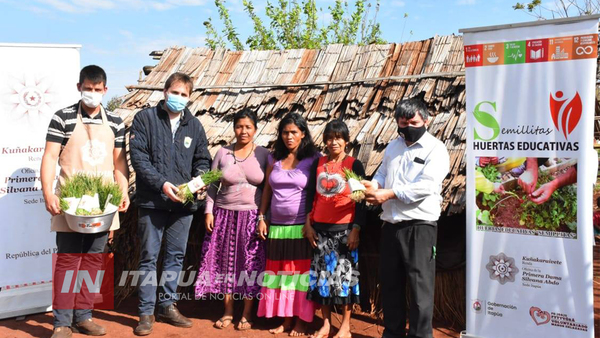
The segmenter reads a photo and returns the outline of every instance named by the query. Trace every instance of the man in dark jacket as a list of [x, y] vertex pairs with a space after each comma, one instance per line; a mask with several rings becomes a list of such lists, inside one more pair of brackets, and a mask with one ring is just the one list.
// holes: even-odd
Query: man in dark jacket
[[[158, 319], [179, 327], [192, 327], [191, 321], [179, 313], [174, 303], [178, 300], [177, 288], [187, 244], [188, 235], [194, 212], [197, 208], [197, 203], [184, 205], [177, 196], [177, 185], [189, 182], [192, 178], [210, 170], [211, 157], [208, 151], [206, 134], [199, 120], [194, 117], [186, 107], [194, 85], [189, 76], [181, 73], [174, 73], [166, 80], [164, 92], [165, 100], [160, 101], [157, 106], [145, 109], [136, 114], [130, 131], [130, 149], [131, 161], [136, 173], [136, 202], [138, 206], [138, 233], [141, 244], [140, 263], [139, 312], [140, 320], [134, 332], [138, 335], [149, 335], [152, 331], [156, 298], [156, 281], [161, 286], [157, 307]], [[162, 276], [157, 278], [156, 273], [157, 269], [156, 264], [164, 234], [166, 238]]]

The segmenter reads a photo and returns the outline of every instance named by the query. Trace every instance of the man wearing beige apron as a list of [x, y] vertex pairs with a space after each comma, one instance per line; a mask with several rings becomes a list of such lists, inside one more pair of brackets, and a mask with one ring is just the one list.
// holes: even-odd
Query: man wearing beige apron
[[[81, 172], [104, 176], [108, 180], [115, 180], [122, 189], [124, 197], [118, 211], [126, 211], [129, 205], [127, 170], [127, 164], [125, 155], [124, 126], [120, 117], [104, 110], [100, 103], [107, 89], [105, 72], [98, 66], [90, 65], [81, 70], [77, 87], [83, 97], [79, 102], [56, 112], [50, 123], [46, 140], [46, 145], [41, 166], [42, 187], [47, 210], [52, 214], [51, 231], [55, 231], [58, 254], [89, 254], [103, 252], [109, 235], [109, 231], [96, 234], [86, 234], [74, 232], [70, 230], [60, 209], [58, 191], [66, 179], [77, 173]], [[92, 321], [93, 300], [86, 288], [82, 288], [80, 293], [76, 296], [69, 294], [63, 297], [77, 298], [67, 300], [74, 305], [68, 309], [54, 308], [54, 330], [52, 338], [60, 338], [71, 337], [73, 331], [96, 336], [106, 334], [105, 329]], [[86, 262], [87, 256], [83, 255], [80, 263], [72, 256], [58, 256], [56, 266], [75, 266], [87, 264], [101, 264], [101, 262]], [[59, 181], [55, 192], [52, 187], [56, 173], [57, 160], [60, 167]], [[119, 226], [118, 214], [114, 219], [110, 231], [118, 230]], [[55, 283], [55, 294], [59, 294], [61, 286]]]
[[[147, 335], [151, 333], [155, 318], [155, 307], [157, 311], [157, 319], [175, 326], [188, 328], [192, 326], [192, 322], [181, 314], [174, 304], [180, 298], [177, 292], [178, 282], [186, 250], [188, 236], [194, 212], [198, 209], [198, 203], [183, 204], [177, 197], [178, 186], [188, 182], [193, 178], [210, 169], [211, 157], [208, 151], [206, 134], [199, 120], [193, 116], [186, 106], [192, 93], [193, 85], [190, 76], [180, 73], [174, 73], [166, 81], [164, 91], [164, 100], [160, 101], [157, 106], [144, 109], [136, 114], [131, 127], [129, 144], [132, 165], [136, 173], [136, 193], [135, 202], [138, 207], [138, 233], [141, 245], [139, 266], [140, 282], [138, 293], [140, 302], [138, 308], [140, 319], [134, 333], [138, 335]], [[163, 255], [162, 277], [156, 276], [158, 258], [164, 236], [165, 248]], [[160, 287], [157, 300], [157, 285], [153, 281], [158, 281]]]

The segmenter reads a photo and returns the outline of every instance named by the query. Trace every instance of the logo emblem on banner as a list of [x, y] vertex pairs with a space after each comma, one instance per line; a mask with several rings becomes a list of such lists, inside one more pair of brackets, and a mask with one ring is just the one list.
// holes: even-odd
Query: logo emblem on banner
[[481, 300], [477, 299], [475, 299], [474, 301], [473, 299], [472, 307], [473, 311], [478, 314], [482, 312], [483, 305]]
[[582, 114], [582, 102], [578, 92], [571, 98], [563, 98], [564, 94], [562, 91], [557, 91], [554, 95], [550, 93], [550, 111], [554, 125], [558, 131], [564, 135], [567, 140], [570, 133], [571, 134], [579, 122]]
[[559, 312], [552, 312], [544, 311], [538, 307], [532, 306], [529, 311], [530, 316], [535, 324], [538, 326], [541, 326], [547, 324], [554, 327], [559, 327], [572, 330], [588, 332], [588, 325], [579, 321], [575, 318], [571, 316], [567, 313]]
[[575, 36], [573, 40], [574, 40], [573, 48], [574, 52], [573, 58], [576, 59], [596, 58], [597, 56], [598, 34], [590, 34], [588, 35]]
[[483, 65], [489, 65], [504, 64], [504, 43], [496, 43], [494, 44], [487, 44], [483, 46]]
[[470, 46], [464, 46], [465, 66], [467, 67], [482, 66], [483, 64], [483, 45], [474, 45]]
[[6, 85], [1, 87], [0, 103], [5, 104], [10, 107], [7, 111], [11, 118], [11, 121], [16, 121], [23, 120], [24, 122], [36, 125], [40, 123], [40, 118], [51, 117], [55, 108], [56, 100], [56, 89], [50, 76], [26, 73], [28, 74], [16, 75], [10, 77]]
[[495, 256], [493, 255], [490, 256], [489, 262], [486, 266], [487, 271], [488, 269], [490, 279], [498, 281], [501, 285], [503, 285], [508, 282], [515, 282], [515, 277], [519, 270], [516, 266], [514, 258], [506, 256], [503, 252]]
[[476, 121], [481, 125], [488, 128], [492, 130], [492, 135], [488, 138], [484, 138], [477, 132], [477, 128], [474, 128], [474, 140], [490, 141], [498, 137], [500, 130], [500, 126], [496, 118], [484, 109], [486, 107], [482, 107], [483, 104], [489, 105], [494, 112], [497, 112], [496, 106], [496, 102], [482, 101], [476, 105], [473, 114]]
[[542, 311], [540, 308], [536, 307], [531, 307], [529, 313], [532, 319], [538, 326], [549, 323], [551, 318], [550, 314], [546, 311]]
[[548, 39], [537, 39], [535, 40], [528, 40], [526, 46], [527, 53], [526, 54], [526, 62], [529, 63], [540, 62], [544, 62], [548, 60]]

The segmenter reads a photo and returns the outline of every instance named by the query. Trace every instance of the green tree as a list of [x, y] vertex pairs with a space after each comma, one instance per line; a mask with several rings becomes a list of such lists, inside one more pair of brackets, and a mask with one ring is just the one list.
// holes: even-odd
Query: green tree
[[[319, 17], [323, 17], [324, 13], [321, 8], [317, 8], [315, 0], [267, 0], [264, 17], [269, 21], [265, 24], [253, 4], [251, 0], [243, 0], [244, 9], [253, 24], [253, 31], [247, 39], [245, 46], [240, 40], [237, 31], [232, 22], [224, 0], [214, 0], [223, 28], [220, 33], [215, 27], [211, 18], [204, 22], [207, 34], [206, 43], [209, 48], [225, 47], [229, 44], [236, 50], [248, 49], [253, 50], [291, 49], [301, 48], [316, 49], [328, 44], [339, 43], [347, 45], [354, 44], [364, 45], [369, 44], [382, 44], [387, 42], [381, 38], [380, 24], [376, 21], [380, 6], [380, 0], [355, 0], [352, 10], [346, 0], [335, 0], [334, 4], [328, 7], [331, 20], [327, 25], [319, 23]], [[370, 16], [370, 10], [374, 7], [374, 14]], [[374, 6], [370, 1], [375, 1]]]
[[554, 3], [548, 2], [541, 3], [543, 2], [540, 0], [533, 0], [527, 3], [516, 3], [512, 9], [525, 11], [528, 14], [542, 20], [549, 18], [560, 18], [583, 15], [590, 15], [600, 13], [600, 0], [555, 0]]
[[108, 102], [106, 106], [106, 109], [110, 111], [114, 111], [115, 109], [119, 108], [122, 103], [123, 103], [123, 99], [121, 97], [117, 96], [113, 96]]

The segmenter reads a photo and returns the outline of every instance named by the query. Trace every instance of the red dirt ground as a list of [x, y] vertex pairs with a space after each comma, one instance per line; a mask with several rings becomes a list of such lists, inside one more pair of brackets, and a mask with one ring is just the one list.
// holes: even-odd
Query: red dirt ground
[[[246, 337], [250, 338], [287, 337], [287, 333], [274, 336], [268, 332], [269, 328], [276, 326], [281, 322], [275, 319], [271, 320], [257, 319], [252, 330], [241, 332], [234, 329], [234, 324], [238, 321], [241, 314], [241, 308], [236, 308], [236, 316], [233, 324], [223, 330], [219, 330], [212, 327], [212, 323], [219, 318], [223, 306], [217, 301], [205, 301], [201, 302], [189, 301], [179, 301], [179, 308], [182, 313], [192, 319], [193, 327], [189, 329], [178, 328], [162, 323], [155, 323], [151, 337], [185, 338], [198, 337]], [[94, 318], [97, 323], [105, 327], [107, 331], [106, 337], [138, 337], [133, 334], [133, 329], [137, 323], [136, 306], [137, 298], [129, 298], [117, 310], [113, 311], [98, 310], [94, 311]], [[50, 337], [52, 333], [52, 313], [47, 313], [27, 316], [24, 320], [9, 319], [0, 321], [0, 337], [14, 338], [37, 337]], [[383, 329], [380, 323], [366, 315], [353, 314], [352, 324], [353, 328], [353, 338], [381, 337]], [[460, 336], [457, 332], [445, 327], [436, 326], [434, 333], [434, 338], [447, 338]], [[311, 327], [315, 331], [322, 322], [321, 318], [316, 318]], [[341, 316], [334, 315], [333, 323], [335, 327], [339, 327]], [[86, 337], [86, 336], [74, 333], [73, 337]]]
[[[193, 301], [181, 301], [178, 306], [183, 314], [192, 318], [194, 326], [190, 329], [181, 329], [162, 323], [155, 324], [154, 331], [150, 337], [187, 338], [196, 337], [215, 337], [219, 338], [232, 337], [246, 337], [251, 338], [274, 337], [266, 330], [278, 324], [277, 320], [268, 321], [263, 319], [256, 320], [253, 329], [245, 332], [236, 331], [233, 324], [223, 331], [212, 328], [212, 323], [219, 318], [222, 310], [222, 305], [216, 301], [197, 302]], [[136, 307], [137, 298], [130, 298], [121, 304], [118, 309], [112, 311], [98, 310], [93, 313], [96, 321], [107, 329], [107, 337], [136, 337], [132, 332], [137, 322]], [[8, 319], [0, 321], [0, 338], [50, 337], [52, 333], [52, 313], [47, 313], [26, 316], [24, 320]], [[381, 337], [382, 329], [381, 323], [366, 315], [352, 314], [353, 338]], [[594, 248], [594, 291], [595, 309], [594, 322], [596, 337], [600, 337], [600, 244]], [[458, 337], [459, 333], [454, 329], [441, 325], [434, 325], [434, 338], [441, 338]], [[312, 330], [317, 329], [322, 322], [320, 318], [316, 318], [312, 325]], [[333, 324], [338, 327], [341, 319], [339, 315], [334, 315]], [[241, 308], [236, 308], [236, 323], [241, 312]], [[75, 333], [73, 337], [86, 337]], [[287, 337], [287, 334], [281, 334], [276, 337]]]

